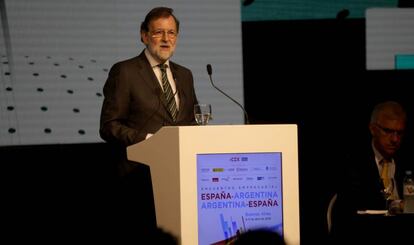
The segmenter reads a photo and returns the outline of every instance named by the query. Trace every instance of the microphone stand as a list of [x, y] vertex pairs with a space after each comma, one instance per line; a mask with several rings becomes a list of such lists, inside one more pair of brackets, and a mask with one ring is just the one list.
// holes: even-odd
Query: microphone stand
[[250, 124], [247, 113], [243, 106], [238, 102], [231, 97], [219, 88], [213, 83], [212, 76], [212, 67], [209, 63], [207, 66], [207, 70], [211, 84], [213, 87], [224, 95], [229, 99], [235, 103], [241, 108], [244, 113], [245, 119], [246, 124]]

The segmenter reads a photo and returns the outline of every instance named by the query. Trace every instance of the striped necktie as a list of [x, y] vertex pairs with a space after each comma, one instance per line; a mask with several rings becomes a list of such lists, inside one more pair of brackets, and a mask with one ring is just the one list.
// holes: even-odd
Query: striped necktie
[[171, 87], [169, 82], [168, 79], [166, 71], [167, 65], [165, 64], [159, 64], [158, 66], [160, 67], [162, 80], [162, 85], [164, 93], [164, 97], [166, 101], [168, 110], [170, 113], [174, 121], [176, 120], [178, 112], [178, 110], [175, 99], [174, 98], [174, 94]]

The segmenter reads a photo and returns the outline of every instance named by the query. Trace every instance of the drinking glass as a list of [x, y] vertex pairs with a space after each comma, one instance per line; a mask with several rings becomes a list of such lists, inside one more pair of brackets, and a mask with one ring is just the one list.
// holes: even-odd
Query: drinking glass
[[384, 215], [388, 216], [391, 215], [389, 209], [389, 204], [392, 200], [392, 196], [394, 188], [394, 181], [391, 177], [390, 182], [390, 184], [383, 189], [382, 192], [383, 195], [385, 200], [386, 214]]
[[207, 125], [211, 116], [211, 105], [209, 104], [197, 104], [195, 105], [194, 106], [194, 114], [196, 121], [198, 125]]

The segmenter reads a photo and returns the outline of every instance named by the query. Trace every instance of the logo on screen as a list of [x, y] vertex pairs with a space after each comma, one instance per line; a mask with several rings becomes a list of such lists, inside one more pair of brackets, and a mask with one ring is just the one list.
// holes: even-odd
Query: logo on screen
[[209, 172], [210, 169], [208, 168], [202, 168], [201, 171], [202, 173], [206, 173]]

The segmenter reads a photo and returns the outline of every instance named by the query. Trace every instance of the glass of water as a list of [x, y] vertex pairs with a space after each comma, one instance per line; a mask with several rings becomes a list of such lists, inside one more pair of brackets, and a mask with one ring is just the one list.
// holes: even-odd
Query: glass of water
[[194, 106], [194, 113], [196, 121], [198, 125], [207, 125], [211, 116], [211, 105], [209, 104], [197, 104], [195, 105]]

